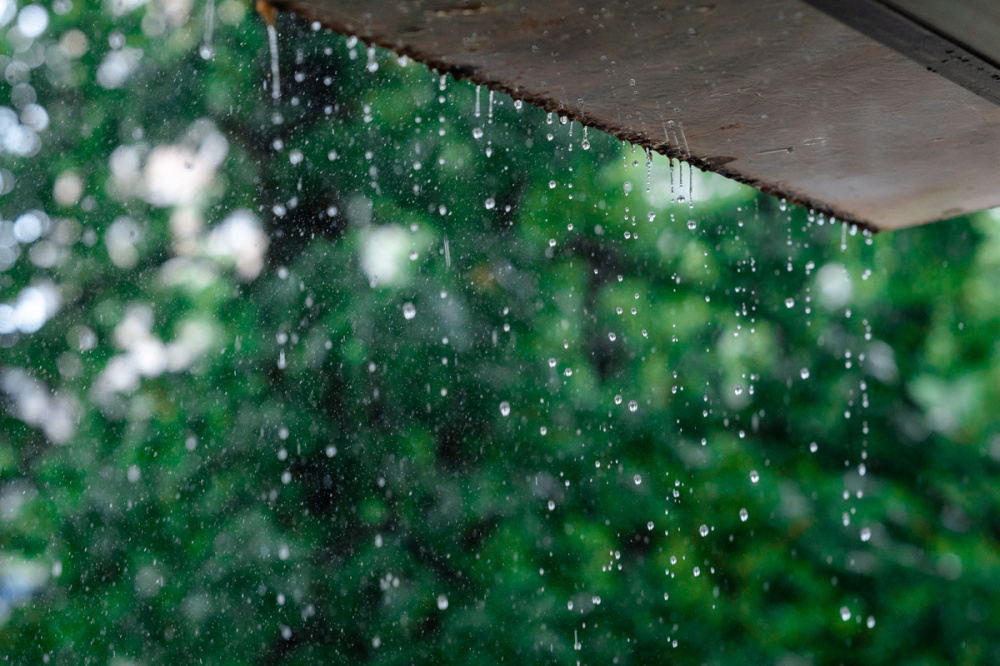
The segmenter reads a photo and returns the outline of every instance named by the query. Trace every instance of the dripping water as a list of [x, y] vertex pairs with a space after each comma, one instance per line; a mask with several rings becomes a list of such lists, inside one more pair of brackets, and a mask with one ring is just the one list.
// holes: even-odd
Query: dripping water
[[647, 167], [646, 184], [646, 192], [649, 193], [650, 191], [651, 178], [652, 158], [652, 153], [650, 148], [646, 147], [645, 149], [647, 158], [646, 163]]
[[269, 43], [270, 55], [271, 76], [272, 90], [271, 95], [274, 100], [278, 100], [280, 96], [279, 58], [278, 53], [277, 33], [274, 24], [270, 22], [267, 25], [267, 30]]
[[207, 60], [213, 58], [215, 54], [213, 43], [215, 0], [206, 0], [205, 11], [205, 23], [203, 43], [199, 51], [202, 58]]
[[689, 163], [689, 181], [688, 179], [689, 187], [689, 192], [688, 196], [689, 208], [693, 210], [694, 205], [693, 194], [693, 165]]
[[670, 184], [671, 191], [670, 202], [672, 204], [676, 203], [675, 187], [674, 176], [674, 161], [672, 157], [668, 157], [669, 162]]
[[[272, 97], [275, 101], [280, 98], [279, 59], [276, 27], [276, 9], [270, 3], [265, 0], [257, 0], [255, 7], [265, 22], [267, 30], [269, 46], [272, 90]], [[215, 0], [209, 0], [210, 4]]]

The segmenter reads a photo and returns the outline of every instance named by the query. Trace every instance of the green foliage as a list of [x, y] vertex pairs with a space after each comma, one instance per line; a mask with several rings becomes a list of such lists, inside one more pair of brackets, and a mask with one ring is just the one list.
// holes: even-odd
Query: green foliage
[[[982, 663], [1000, 658], [1000, 642], [987, 630], [1000, 610], [997, 399], [1000, 235], [990, 214], [875, 238], [655, 156], [591, 131], [584, 150], [582, 128], [434, 74], [380, 50], [372, 73], [365, 45], [323, 32], [286, 15], [279, 18], [282, 97], [272, 101], [264, 23], [233, 0], [218, 4], [213, 59], [198, 56], [204, 17], [154, 2], [115, 17], [112, 6], [55, 3], [47, 32], [30, 40], [8, 21], [3, 59], [13, 106], [26, 122], [25, 84], [49, 113], [37, 153], [0, 155], [6, 193], [0, 205], [0, 385], [0, 642], [9, 661], [29, 663], [783, 663]], [[43, 229], [35, 239], [15, 222], [33, 209]]]

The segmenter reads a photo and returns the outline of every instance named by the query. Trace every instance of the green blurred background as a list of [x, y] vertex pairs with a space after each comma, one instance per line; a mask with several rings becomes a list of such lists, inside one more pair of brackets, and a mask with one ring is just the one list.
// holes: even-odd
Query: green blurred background
[[282, 97], [272, 100], [267, 35], [262, 20], [239, 0], [214, 4], [212, 49], [206, 49], [206, 5], [185, 0], [26, 5], [0, 0], [3, 84], [0, 138], [0, 653], [10, 663], [159, 663], [972, 664], [1000, 662], [1000, 460], [998, 330], [1000, 307], [1000, 215], [990, 213], [875, 237], [667, 160], [579, 126], [447, 77], [283, 14], [278, 21]]

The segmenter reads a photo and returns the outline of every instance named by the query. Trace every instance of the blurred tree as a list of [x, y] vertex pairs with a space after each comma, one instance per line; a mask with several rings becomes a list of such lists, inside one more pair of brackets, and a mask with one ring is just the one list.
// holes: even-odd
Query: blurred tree
[[37, 663], [501, 663], [978, 663], [1000, 659], [1000, 643], [988, 629], [997, 612], [1000, 436], [996, 418], [999, 234], [991, 214], [875, 238], [666, 160], [582, 128], [283, 15], [277, 18], [281, 97], [274, 99], [264, 23], [237, 0], [199, 7], [186, 2], [26, 5], [0, 0], [10, 106], [0, 109], [0, 390], [0, 640], [9, 661]]

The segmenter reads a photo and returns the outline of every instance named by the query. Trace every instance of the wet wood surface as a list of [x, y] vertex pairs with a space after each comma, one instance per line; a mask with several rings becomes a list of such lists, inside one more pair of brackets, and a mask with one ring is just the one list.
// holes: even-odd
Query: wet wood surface
[[450, 72], [660, 152], [674, 156], [843, 220], [882, 230], [903, 228], [1000, 205], [1000, 110], [998, 106], [798, 0], [717, 0], [713, 2], [631, 2], [539, 0], [465, 2], [450, 0], [275, 0], [273, 4], [333, 29], [391, 49], [444, 72]]

